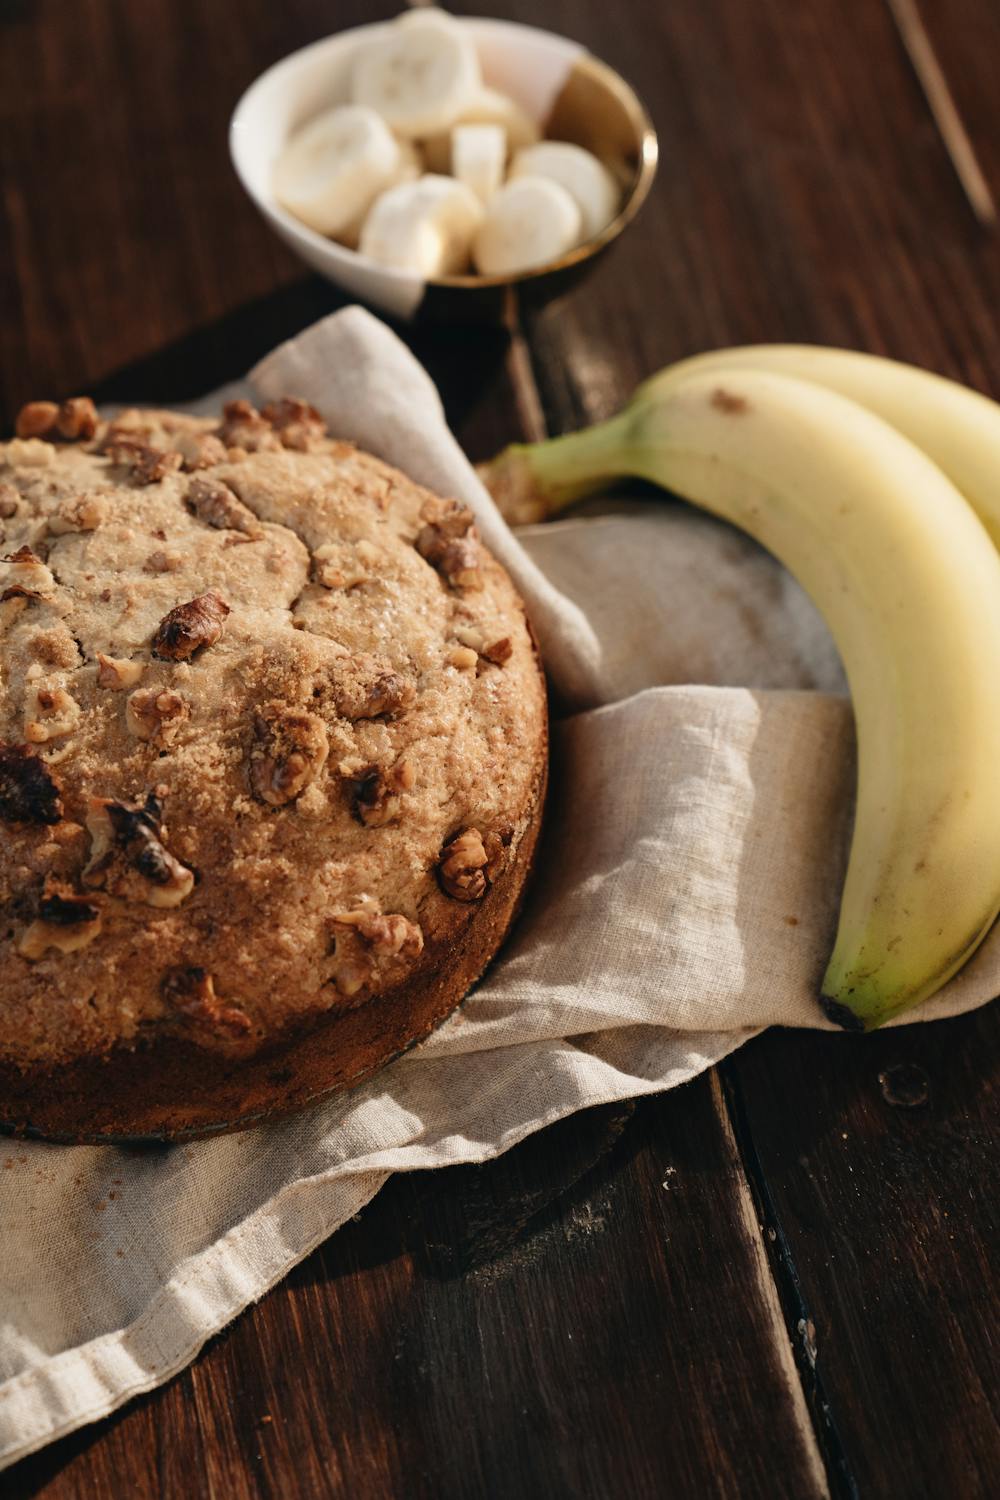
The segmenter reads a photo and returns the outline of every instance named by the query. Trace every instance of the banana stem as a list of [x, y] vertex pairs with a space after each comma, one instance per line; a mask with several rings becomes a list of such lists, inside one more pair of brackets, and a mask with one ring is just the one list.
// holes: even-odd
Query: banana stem
[[632, 443], [634, 412], [628, 407], [617, 416], [574, 433], [531, 444], [512, 444], [480, 469], [480, 475], [506, 519], [513, 524], [524, 524], [550, 518], [578, 500], [606, 486], [612, 480], [639, 473]]

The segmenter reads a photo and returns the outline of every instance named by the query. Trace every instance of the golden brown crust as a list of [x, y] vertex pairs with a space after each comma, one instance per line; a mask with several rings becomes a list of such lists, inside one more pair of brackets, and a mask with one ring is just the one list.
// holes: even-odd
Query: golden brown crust
[[[60, 1136], [174, 1133], [219, 1128], [298, 1102], [366, 1073], [442, 1019], [494, 953], [518, 896], [538, 824], [545, 755], [544, 685], [522, 606], [505, 573], [478, 542], [470, 517], [369, 456], [327, 438], [313, 409], [289, 400], [259, 413], [239, 402], [216, 424], [165, 413], [131, 412], [92, 428], [86, 406], [30, 413], [0, 455], [4, 504], [0, 629], [0, 1120]], [[75, 424], [89, 441], [66, 442]]]

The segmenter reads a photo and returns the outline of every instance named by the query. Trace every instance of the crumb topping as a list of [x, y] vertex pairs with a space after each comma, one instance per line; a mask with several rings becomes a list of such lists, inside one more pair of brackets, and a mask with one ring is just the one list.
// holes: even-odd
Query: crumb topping
[[385, 998], [462, 933], [529, 822], [544, 730], [544, 690], [521, 605], [504, 572], [481, 546], [469, 508], [432, 495], [383, 463], [328, 435], [316, 409], [292, 396], [262, 408], [232, 401], [217, 421], [131, 408], [104, 422], [86, 398], [29, 404], [0, 454], [0, 1055], [22, 1062], [92, 1053], [162, 1028], [223, 1052], [252, 1049], [300, 1015]]

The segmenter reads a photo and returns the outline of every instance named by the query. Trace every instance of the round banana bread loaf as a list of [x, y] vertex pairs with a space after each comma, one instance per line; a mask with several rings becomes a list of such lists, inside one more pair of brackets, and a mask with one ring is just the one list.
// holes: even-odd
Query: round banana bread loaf
[[506, 573], [481, 545], [468, 508], [430, 493], [378, 460], [328, 436], [315, 410], [292, 398], [257, 411], [246, 402], [230, 402], [219, 421], [134, 409], [104, 423], [87, 399], [26, 406], [0, 463], [0, 1124], [58, 1139], [167, 1138], [232, 1128], [358, 1081], [425, 1034], [455, 1007], [497, 949], [518, 906], [538, 833], [547, 772], [544, 680], [522, 604]]

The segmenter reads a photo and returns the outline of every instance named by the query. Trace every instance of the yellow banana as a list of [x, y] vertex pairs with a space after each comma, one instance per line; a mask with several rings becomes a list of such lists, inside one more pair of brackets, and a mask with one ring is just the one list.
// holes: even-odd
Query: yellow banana
[[852, 399], [884, 419], [919, 446], [944, 471], [976, 511], [995, 543], [1000, 548], [1000, 404], [954, 381], [907, 364], [861, 352], [810, 345], [771, 344], [722, 349], [678, 362], [645, 383], [639, 391], [650, 395], [696, 372], [716, 374], [733, 368], [752, 368], [809, 380]]
[[548, 514], [613, 477], [633, 475], [655, 482], [747, 531], [785, 563], [820, 608], [838, 645], [850, 683], [857, 726], [859, 761], [856, 819], [835, 944], [820, 990], [826, 1013], [842, 1025], [868, 1029], [931, 995], [964, 963], [985, 936], [1000, 907], [1000, 557], [973, 511], [939, 467], [894, 428], [858, 404], [815, 383], [751, 369], [719, 368], [646, 384], [623, 412], [606, 423], [537, 445], [514, 445], [485, 468], [484, 477], [505, 511], [512, 496], [521, 513]]

